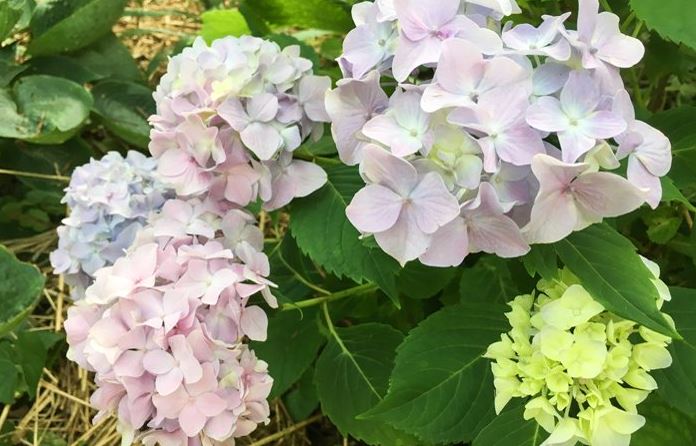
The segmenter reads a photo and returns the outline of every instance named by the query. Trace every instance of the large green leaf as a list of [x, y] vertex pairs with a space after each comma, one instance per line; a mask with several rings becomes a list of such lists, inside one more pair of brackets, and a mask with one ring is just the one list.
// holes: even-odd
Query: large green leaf
[[341, 32], [346, 32], [352, 28], [353, 24], [347, 3], [336, 0], [243, 0], [240, 8], [246, 15], [249, 11], [254, 17], [258, 17], [270, 24], [287, 27], [313, 28]]
[[96, 74], [101, 78], [110, 78], [126, 80], [139, 81], [143, 81], [143, 76], [128, 48], [112, 33], [109, 33], [89, 46], [70, 56], [74, 59], [86, 69]]
[[549, 434], [534, 420], [523, 420], [524, 405], [504, 411], [493, 419], [487, 426], [482, 429], [473, 441], [472, 446], [539, 446]]
[[696, 128], [694, 124], [696, 120], [696, 107], [690, 106], [684, 106], [656, 114], [648, 122], [663, 132], [671, 140], [673, 158], [672, 167], [669, 176], [677, 187], [682, 190], [696, 188]]
[[649, 398], [638, 406], [638, 412], [646, 418], [646, 424], [631, 436], [631, 446], [696, 445], [696, 419], [685, 414], [673, 408], [654, 393]]
[[457, 268], [438, 268], [426, 266], [418, 262], [409, 262], [399, 274], [397, 285], [400, 292], [409, 297], [417, 299], [426, 299], [433, 296], [445, 288], [455, 276]]
[[93, 101], [90, 93], [81, 86], [69, 80], [51, 76], [41, 75], [24, 76], [14, 84], [11, 94], [8, 90], [0, 90], [0, 114], [3, 118], [0, 122], [0, 137], [16, 138], [35, 143], [52, 144], [60, 144], [74, 135], [88, 116]]
[[32, 58], [27, 65], [28, 70], [26, 74], [41, 74], [65, 78], [70, 80], [79, 84], [83, 84], [100, 79], [102, 76], [94, 72], [87, 67], [81, 64], [73, 58], [63, 55], [51, 55]]
[[310, 416], [319, 406], [319, 402], [314, 379], [314, 368], [308, 368], [296, 384], [283, 398], [286, 407], [292, 419], [297, 420], [303, 420]]
[[238, 37], [246, 34], [250, 34], [250, 30], [242, 13], [237, 8], [232, 9], [218, 10], [212, 10], [204, 12], [201, 16], [202, 24], [200, 35], [209, 43], [216, 39], [228, 36], [233, 36]]
[[665, 176], [660, 179], [662, 188], [662, 195], [661, 202], [677, 202], [683, 204], [689, 211], [696, 212], [696, 208], [684, 195], [677, 187], [669, 176]]
[[105, 127], [127, 142], [142, 148], [148, 148], [150, 128], [147, 118], [155, 113], [155, 105], [151, 90], [143, 85], [131, 82], [118, 80], [107, 80], [98, 83], [91, 91], [94, 98], [93, 110], [100, 116]]
[[49, 0], [39, 4], [36, 9], [30, 25], [33, 37], [28, 46], [28, 52], [33, 55], [45, 55], [73, 51], [85, 47], [111, 31], [112, 26], [121, 16], [127, 0]]
[[323, 345], [325, 338], [320, 334], [316, 319], [316, 311], [279, 311], [269, 319], [268, 338], [265, 342], [253, 342], [252, 346], [259, 356], [269, 363], [269, 370], [274, 382], [270, 400], [285, 393], [302, 375], [315, 359], [319, 349]]
[[674, 318], [677, 329], [683, 336], [683, 340], [674, 340], [669, 348], [673, 359], [673, 364], [667, 369], [657, 370], [652, 373], [658, 383], [658, 392], [671, 405], [692, 416], [696, 416], [696, 289], [674, 287], [670, 289], [672, 298], [670, 302], [665, 303], [664, 310]]
[[35, 266], [20, 261], [4, 246], [0, 245], [0, 303], [0, 337], [13, 329], [30, 313], [37, 301], [44, 286], [45, 278]]
[[296, 200], [293, 204], [290, 229], [300, 249], [324, 268], [339, 277], [348, 277], [356, 282], [373, 281], [398, 304], [398, 294], [395, 280], [399, 270], [399, 264], [378, 248], [369, 248], [360, 241], [360, 234], [350, 223], [345, 214], [346, 207], [357, 190], [365, 185], [355, 168], [344, 166], [337, 166], [327, 169], [328, 179], [327, 183], [323, 188], [307, 197]]
[[510, 300], [519, 294], [519, 290], [514, 281], [506, 261], [494, 256], [484, 256], [474, 265], [463, 270], [459, 286], [461, 302], [491, 302], [504, 303]]
[[350, 435], [369, 444], [390, 445], [410, 444], [407, 437], [381, 421], [357, 419], [358, 415], [371, 408], [383, 398], [387, 388], [389, 376], [393, 363], [395, 349], [403, 339], [403, 334], [387, 325], [374, 323], [369, 323], [345, 328], [335, 328], [338, 339], [332, 337], [318, 359], [315, 370], [315, 380], [319, 397], [323, 411], [344, 435]]
[[24, 1], [20, 0], [5, 0], [0, 3], [0, 42], [10, 35], [15, 25], [22, 15]]
[[462, 304], [445, 308], [431, 315], [410, 332], [398, 349], [387, 395], [376, 407], [363, 415], [364, 419], [373, 419], [385, 421], [400, 429], [430, 442], [449, 443], [471, 441], [476, 435], [494, 416], [493, 398], [494, 392], [490, 363], [482, 357], [489, 345], [499, 339], [500, 334], [509, 329], [504, 315], [505, 307], [492, 303]]
[[[19, 371], [13, 362], [0, 356], [0, 375], [2, 378], [0, 381], [0, 403], [9, 404], [13, 403], [14, 401], [15, 390], [17, 386], [19, 378]], [[0, 350], [3, 346], [5, 345], [0, 345]]]
[[608, 310], [620, 316], [637, 322], [665, 335], [678, 337], [679, 336], [656, 307], [658, 292], [651, 280], [651, 274], [639, 257], [633, 244], [627, 239], [606, 224], [595, 224], [558, 242], [554, 246], [561, 260], [581, 281], [584, 287]]
[[32, 400], [36, 395], [36, 390], [44, 369], [49, 351], [52, 346], [61, 339], [61, 335], [50, 331], [23, 331], [17, 334], [17, 338], [14, 344], [16, 363], [21, 369], [27, 393]]
[[696, 48], [696, 27], [694, 27], [693, 19], [696, 15], [696, 3], [689, 0], [630, 0], [630, 3], [638, 18], [644, 21], [649, 28], [653, 29], [659, 33], [664, 37], [677, 43], [683, 43], [693, 48]]

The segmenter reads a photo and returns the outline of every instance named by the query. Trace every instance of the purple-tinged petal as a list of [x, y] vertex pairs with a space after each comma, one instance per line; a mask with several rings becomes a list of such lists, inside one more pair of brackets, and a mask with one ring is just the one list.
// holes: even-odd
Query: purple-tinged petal
[[378, 245], [388, 254], [397, 260], [402, 265], [416, 258], [425, 252], [428, 246], [430, 240], [430, 236], [421, 231], [416, 222], [415, 216], [408, 208], [404, 208], [395, 225], [386, 231], [380, 232], [375, 234], [375, 239]]
[[468, 230], [463, 218], [457, 217], [453, 221], [438, 229], [432, 236], [430, 244], [426, 252], [419, 256], [419, 260], [426, 265], [440, 267], [459, 266], [469, 253]]
[[394, 155], [383, 149], [375, 145], [368, 145], [363, 150], [363, 160], [360, 166], [361, 175], [369, 182], [380, 184], [390, 189], [402, 197], [407, 197], [416, 185], [418, 181], [416, 169], [407, 161]]
[[440, 227], [454, 219], [459, 213], [459, 205], [457, 199], [448, 191], [439, 174], [432, 172], [424, 176], [410, 194], [409, 199], [404, 205], [404, 207], [410, 207], [413, 215], [419, 228], [426, 234], [432, 234]]
[[366, 233], [373, 233], [385, 231], [393, 226], [399, 217], [404, 202], [403, 198], [384, 186], [374, 184], [368, 185], [358, 191], [346, 209], [346, 214], [351, 223], [359, 230]]
[[526, 120], [528, 124], [537, 129], [548, 132], [558, 132], [568, 129], [569, 123], [562, 109], [559, 100], [553, 97], [545, 96], [540, 98], [528, 108], [526, 115]]

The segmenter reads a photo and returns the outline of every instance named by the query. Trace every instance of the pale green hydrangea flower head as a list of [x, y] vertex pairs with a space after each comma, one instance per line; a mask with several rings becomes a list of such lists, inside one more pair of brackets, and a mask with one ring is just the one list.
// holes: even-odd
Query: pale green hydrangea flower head
[[[670, 339], [635, 322], [621, 318], [609, 312], [586, 290], [569, 270], [563, 269], [555, 280], [540, 280], [537, 293], [517, 296], [510, 304], [511, 310], [506, 314], [512, 330], [501, 335], [501, 340], [490, 345], [485, 356], [493, 360], [492, 369], [494, 375], [496, 412], [500, 412], [512, 398], [528, 398], [524, 413], [524, 419], [535, 419], [550, 435], [542, 446], [572, 446], [578, 442], [595, 446], [628, 446], [631, 435], [645, 424], [645, 419], [637, 412], [637, 407], [657, 385], [649, 371], [671, 366], [672, 359], [667, 349]], [[655, 263], [643, 258], [651, 273], [660, 297], [656, 302], [658, 309], [670, 298], [668, 287], [659, 279], [659, 269]]]

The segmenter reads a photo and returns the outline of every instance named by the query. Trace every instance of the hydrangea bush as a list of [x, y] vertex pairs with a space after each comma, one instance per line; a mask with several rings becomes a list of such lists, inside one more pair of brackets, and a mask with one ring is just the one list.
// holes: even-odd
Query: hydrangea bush
[[112, 265], [132, 243], [137, 233], [145, 224], [149, 216], [160, 208], [171, 193], [165, 187], [155, 172], [156, 162], [138, 152], [130, 151], [124, 159], [118, 152], [110, 152], [100, 159], [75, 169], [62, 201], [69, 208], [69, 214], [58, 229], [58, 249], [51, 253], [50, 260], [56, 274], [63, 274], [67, 284], [71, 286], [71, 295], [74, 300], [82, 299], [86, 288], [94, 281], [95, 273], [102, 267]]
[[[415, 259], [432, 266], [459, 265], [469, 253], [484, 252], [512, 258], [527, 253], [531, 243], [553, 243], [592, 224], [633, 211], [645, 202], [655, 209], [662, 195], [660, 179], [671, 167], [670, 141], [658, 130], [635, 118], [634, 108], [619, 74], [621, 68], [630, 68], [641, 60], [645, 49], [638, 39], [620, 33], [618, 15], [599, 11], [598, 0], [580, 0], [576, 30], [566, 25], [571, 13], [543, 17], [540, 25], [506, 23], [504, 17], [520, 10], [514, 1], [480, 1], [440, 0], [433, 2], [410, 1], [362, 2], [352, 8], [356, 26], [346, 37], [339, 63], [345, 76], [325, 99], [339, 155], [346, 164], [359, 164], [366, 186], [356, 194], [347, 210], [348, 219], [362, 234], [373, 235], [379, 247], [403, 264]], [[389, 97], [380, 83], [398, 83]], [[623, 159], [628, 159], [625, 176], [619, 168]]]

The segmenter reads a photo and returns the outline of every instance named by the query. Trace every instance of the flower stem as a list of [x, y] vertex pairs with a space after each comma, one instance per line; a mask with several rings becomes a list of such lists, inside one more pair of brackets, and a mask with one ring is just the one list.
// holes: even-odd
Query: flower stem
[[52, 180], [66, 182], [70, 182], [70, 177], [58, 175], [53, 175], [37, 173], [12, 170], [4, 169], [0, 169], [0, 174], [12, 175], [19, 176], [42, 179]]
[[285, 311], [295, 309], [305, 308], [341, 299], [355, 295], [364, 294], [378, 289], [378, 287], [372, 283], [368, 283], [351, 288], [327, 295], [308, 299], [296, 302], [281, 304], [280, 311]]

